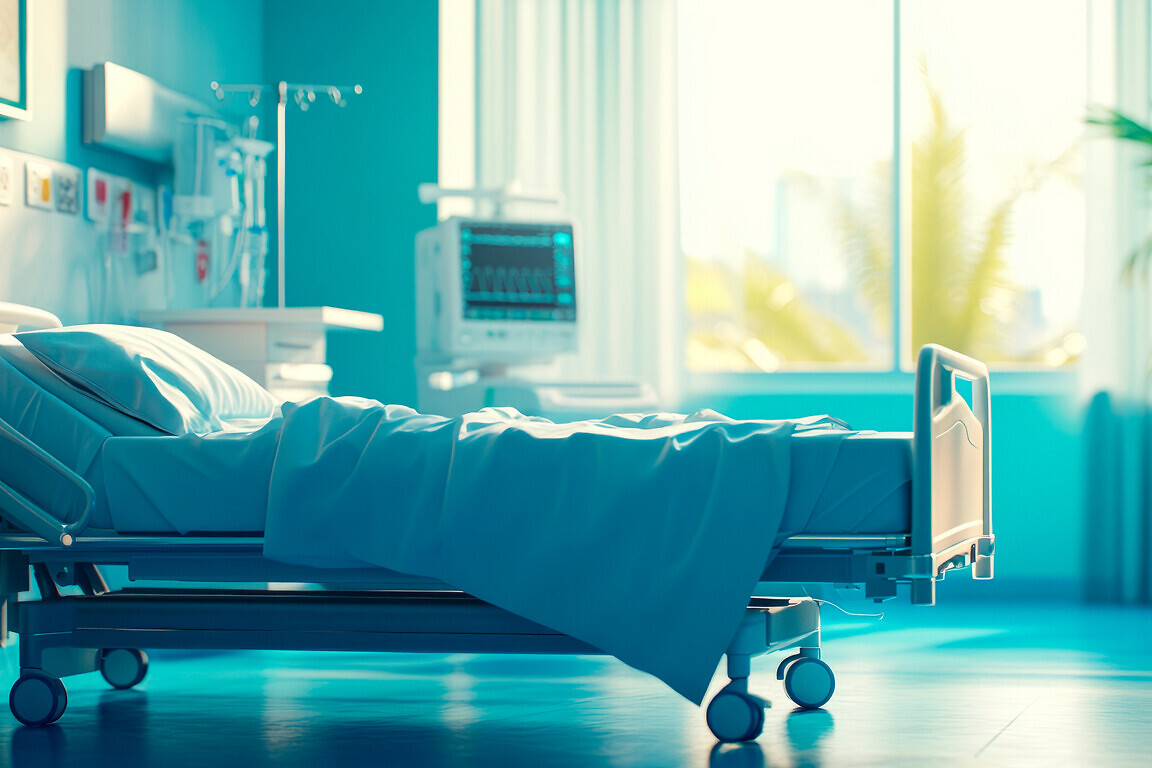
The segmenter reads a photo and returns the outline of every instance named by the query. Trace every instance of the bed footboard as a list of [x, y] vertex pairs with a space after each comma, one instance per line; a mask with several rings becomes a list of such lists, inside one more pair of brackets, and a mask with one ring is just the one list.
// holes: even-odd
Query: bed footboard
[[[866, 596], [878, 600], [896, 597], [898, 584], [910, 584], [912, 604], [934, 604], [936, 583], [947, 571], [970, 566], [973, 578], [990, 579], [993, 575], [994, 545], [990, 500], [990, 395], [988, 373], [983, 363], [935, 344], [922, 348], [917, 366], [911, 475], [910, 530], [868, 535], [804, 535], [788, 538], [763, 575], [757, 594], [775, 594], [781, 583], [821, 583], [864, 587]], [[956, 378], [972, 381], [972, 407], [956, 392]]]
[[[971, 565], [973, 578], [988, 579], [993, 577], [994, 543], [990, 498], [991, 430], [989, 375], [984, 363], [937, 345], [926, 345], [920, 352], [916, 381], [912, 491], [911, 558], [920, 565], [910, 577], [913, 604], [934, 604], [936, 580], [948, 570]], [[972, 381], [972, 407], [956, 392], [956, 378]]]

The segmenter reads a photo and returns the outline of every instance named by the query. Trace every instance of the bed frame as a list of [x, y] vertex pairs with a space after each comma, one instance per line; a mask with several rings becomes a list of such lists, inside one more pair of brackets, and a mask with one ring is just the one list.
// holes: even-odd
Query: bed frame
[[[47, 509], [5, 483], [0, 470], [0, 644], [10, 625], [20, 636], [20, 674], [8, 699], [14, 716], [28, 727], [53, 723], [63, 715], [68, 699], [61, 677], [99, 670], [114, 688], [138, 685], [147, 671], [148, 657], [141, 649], [244, 649], [597, 654], [598, 649], [437, 583], [377, 569], [320, 569], [286, 565], [264, 558], [262, 537], [98, 536], [86, 533], [96, 495], [86, 481], [0, 419], [0, 468], [4, 451], [28, 452], [77, 491], [73, 509]], [[970, 566], [973, 578], [992, 579], [994, 552], [990, 498], [990, 410], [988, 372], [983, 363], [931, 344], [921, 351], [916, 372], [910, 530], [864, 536], [795, 536], [787, 540], [763, 574], [763, 582], [820, 583], [861, 586], [870, 599], [894, 598], [900, 584], [909, 584], [911, 603], [929, 605], [935, 602], [935, 583], [948, 571]], [[747, 690], [752, 656], [794, 648], [776, 669], [788, 696], [799, 706], [818, 709], [835, 691], [834, 674], [820, 657], [820, 606], [810, 598], [752, 597], [740, 628], [727, 649], [728, 684], [708, 704], [707, 724], [722, 742], [755, 739], [762, 730], [766, 702]], [[104, 565], [126, 565], [132, 580], [263, 584], [283, 582], [326, 584], [328, 591], [182, 588], [109, 590], [97, 567]], [[956, 393], [956, 378], [972, 381], [972, 408]], [[31, 586], [30, 572], [39, 590], [39, 600], [18, 600]]]

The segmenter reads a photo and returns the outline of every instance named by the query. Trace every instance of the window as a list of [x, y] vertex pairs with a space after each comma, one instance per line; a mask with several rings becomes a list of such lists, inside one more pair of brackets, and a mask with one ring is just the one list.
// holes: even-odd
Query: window
[[1076, 359], [1084, 343], [1076, 331], [1084, 264], [1086, 218], [1079, 150], [1087, 99], [1087, 0], [946, 3], [938, 0], [798, 0], [787, 2], [680, 0], [678, 22], [681, 221], [687, 296], [687, 367], [696, 371], [771, 371], [785, 369], [905, 368], [921, 344], [935, 341], [994, 363], [1060, 367]]

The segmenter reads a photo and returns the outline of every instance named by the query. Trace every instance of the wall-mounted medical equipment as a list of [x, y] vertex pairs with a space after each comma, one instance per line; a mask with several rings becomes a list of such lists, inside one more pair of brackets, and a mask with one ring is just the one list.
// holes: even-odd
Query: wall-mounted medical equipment
[[[95, 308], [92, 318], [108, 322], [130, 321], [141, 306], [159, 306], [171, 300], [173, 283], [184, 282], [192, 290], [192, 262], [182, 263], [183, 254], [181, 232], [173, 232], [169, 238], [168, 217], [156, 215], [166, 207], [156, 200], [155, 192], [133, 180], [112, 176], [95, 167], [87, 170], [87, 185], [83, 196], [86, 218], [94, 224], [100, 261], [99, 282], [92, 287]], [[216, 107], [169, 89], [147, 75], [107, 61], [83, 72], [83, 141], [162, 165], [173, 164], [180, 149], [181, 122], [188, 119], [220, 120]], [[202, 294], [198, 289], [188, 301], [200, 303]], [[188, 267], [176, 276], [172, 268], [177, 264]]]
[[[173, 204], [175, 228], [190, 239], [195, 251], [197, 276], [203, 288], [203, 304], [211, 306], [236, 280], [239, 296], [229, 295], [224, 302], [229, 306], [256, 307], [263, 305], [267, 243], [265, 195], [266, 158], [274, 148], [272, 144], [249, 136], [235, 136], [235, 129], [220, 120], [200, 117], [181, 119], [177, 134]], [[255, 133], [255, 121], [249, 121], [249, 133]]]
[[83, 141], [159, 163], [172, 162], [178, 119], [189, 116], [216, 116], [216, 110], [208, 105], [165, 87], [147, 75], [110, 62], [104, 62], [83, 73], [84, 106], [83, 111]]
[[504, 207], [512, 203], [546, 204], [559, 209], [563, 202], [559, 197], [499, 190], [446, 190], [431, 184], [419, 187], [421, 202], [432, 203], [444, 197], [465, 197], [491, 204], [491, 216], [450, 217], [416, 235], [417, 368], [419, 408], [424, 412], [455, 415], [491, 405], [515, 407], [525, 413], [561, 420], [602, 416], [612, 412], [657, 410], [657, 396], [649, 385], [630, 381], [550, 382], [522, 366], [552, 364], [559, 355], [577, 351], [579, 314], [577, 248], [579, 234], [573, 222], [559, 215], [534, 221], [503, 218]]
[[315, 106], [327, 101], [339, 108], [347, 106], [347, 97], [363, 94], [362, 85], [305, 84], [282, 81], [275, 84], [223, 84], [213, 81], [210, 85], [218, 101], [225, 102], [238, 95], [246, 96], [249, 107], [256, 108], [264, 94], [273, 93], [277, 95], [277, 137], [275, 146], [277, 161], [277, 249], [278, 283], [277, 287], [278, 307], [286, 307], [285, 286], [285, 245], [286, 155], [287, 147], [286, 127], [287, 107], [291, 102], [302, 112], [307, 112]]

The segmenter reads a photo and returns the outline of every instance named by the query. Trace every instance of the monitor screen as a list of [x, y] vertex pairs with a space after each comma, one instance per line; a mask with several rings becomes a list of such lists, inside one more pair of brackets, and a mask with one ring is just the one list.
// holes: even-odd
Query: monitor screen
[[576, 321], [575, 277], [573, 259], [573, 231], [571, 225], [521, 223], [462, 222], [460, 230], [461, 270], [464, 318], [476, 320]]

